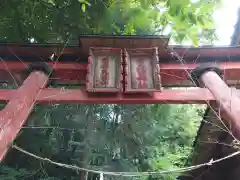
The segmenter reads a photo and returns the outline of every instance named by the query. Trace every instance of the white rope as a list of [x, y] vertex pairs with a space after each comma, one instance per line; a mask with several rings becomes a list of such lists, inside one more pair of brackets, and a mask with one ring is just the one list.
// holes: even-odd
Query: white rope
[[103, 180], [103, 175], [123, 176], [128, 177], [135, 177], [153, 175], [157, 175], [173, 173], [177, 173], [184, 172], [200, 168], [206, 166], [210, 166], [216, 163], [218, 163], [227, 159], [231, 158], [240, 154], [240, 151], [235, 152], [229, 155], [219, 159], [215, 160], [211, 159], [209, 162], [192, 166], [182, 168], [178, 168], [174, 169], [161, 171], [155, 172], [113, 172], [97, 170], [90, 169], [84, 168], [79, 167], [75, 165], [72, 165], [60, 163], [50, 160], [51, 159], [41, 157], [27, 151], [15, 145], [12, 145], [12, 149], [13, 148], [19, 151], [36, 159], [56, 165], [62, 167], [74, 170], [81, 171], [89, 172], [93, 173], [100, 174], [100, 178], [102, 175], [102, 179], [99, 180]]

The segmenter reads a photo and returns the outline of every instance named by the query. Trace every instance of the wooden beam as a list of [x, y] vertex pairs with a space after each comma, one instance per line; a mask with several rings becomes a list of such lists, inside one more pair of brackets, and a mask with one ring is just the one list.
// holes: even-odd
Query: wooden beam
[[[162, 81], [162, 86], [195, 86], [189, 79], [189, 73], [199, 65], [198, 63], [160, 63], [160, 73]], [[79, 81], [86, 80], [87, 68], [87, 63], [80, 63], [74, 62], [68, 63], [64, 62], [60, 62], [54, 63], [52, 62], [47, 64], [51, 65], [54, 69], [53, 78], [59, 80], [63, 81], [63, 83], [70, 82], [71, 80], [75, 80]], [[6, 62], [0, 61], [0, 73], [1, 71], [0, 81], [4, 81], [4, 79], [10, 80], [12, 76], [19, 75], [19, 73], [23, 73], [28, 67], [28, 63], [18, 62]], [[239, 79], [240, 69], [240, 62], [227, 62], [223, 63], [217, 63], [224, 71], [224, 80], [230, 85], [235, 85], [240, 83]]]
[[38, 103], [48, 104], [63, 103], [67, 103], [90, 104], [163, 104], [167, 103], [178, 104], [192, 104], [196, 103], [204, 104], [209, 101], [213, 101], [214, 99], [210, 92], [206, 89], [196, 88], [198, 89], [182, 90], [165, 90], [162, 92], [157, 92], [146, 94], [125, 94], [121, 93], [115, 94], [100, 94], [94, 93], [90, 94], [85, 92], [85, 90], [73, 90], [51, 89], [47, 89], [41, 92], [37, 100]]
[[[54, 88], [50, 89], [51, 88], [42, 89], [36, 99], [36, 103], [41, 104], [64, 104], [68, 103], [83, 104], [163, 104], [167, 103], [174, 104], [205, 104], [210, 101], [216, 101], [208, 89], [201, 88], [197, 88], [182, 90], [164, 90], [161, 92], [156, 92], [148, 94], [129, 94], [117, 93], [119, 94], [109, 93], [106, 94], [102, 93], [88, 93], [84, 90], [80, 89], [68, 89]], [[0, 90], [0, 101], [7, 101], [13, 99], [15, 94], [17, 93], [17, 90]]]
[[[186, 85], [195, 86], [189, 79], [190, 72], [194, 70], [196, 67], [200, 65], [200, 63], [179, 63], [181, 64], [176, 63], [172, 63], [166, 64], [167, 63], [161, 64], [160, 62], [160, 72], [163, 86], [182, 85]], [[223, 70], [224, 74], [223, 76], [225, 81], [229, 84], [234, 85], [239, 84], [240, 78], [239, 80], [240, 67], [240, 63], [238, 62], [225, 62], [223, 63], [217, 63], [220, 67]]]
[[38, 71], [33, 71], [24, 82], [22, 86], [18, 89], [13, 91], [1, 91], [0, 96], [1, 100], [9, 99], [9, 101], [5, 107], [0, 113], [0, 161], [2, 161], [8, 149], [9, 144], [15, 139], [18, 133], [30, 114], [33, 107], [34, 107], [35, 101], [41, 90], [43, 88], [47, 85], [48, 76], [42, 72]]

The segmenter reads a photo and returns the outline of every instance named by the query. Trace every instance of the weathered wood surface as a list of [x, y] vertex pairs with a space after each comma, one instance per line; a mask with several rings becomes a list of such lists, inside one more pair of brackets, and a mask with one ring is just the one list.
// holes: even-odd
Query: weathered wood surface
[[14, 90], [14, 92], [10, 97], [9, 95], [10, 100], [2, 111], [0, 111], [0, 161], [2, 161], [9, 147], [9, 146], [16, 137], [18, 134], [22, 126], [23, 126], [32, 110], [35, 104], [36, 100], [40, 93], [47, 84], [48, 78], [48, 76], [42, 72], [38, 71], [34, 71], [36, 72], [32, 72], [24, 82], [21, 87], [20, 87], [16, 90]]
[[121, 72], [122, 54], [122, 50], [120, 49], [106, 48], [90, 48], [90, 53], [88, 66], [87, 85], [87, 91], [92, 92], [116, 92], [121, 90], [121, 82], [122, 76]]
[[157, 91], [161, 91], [161, 83], [160, 70], [158, 62], [158, 48], [142, 48], [138, 49], [126, 49], [124, 50], [125, 56], [124, 60], [125, 64], [125, 92], [142, 92]]

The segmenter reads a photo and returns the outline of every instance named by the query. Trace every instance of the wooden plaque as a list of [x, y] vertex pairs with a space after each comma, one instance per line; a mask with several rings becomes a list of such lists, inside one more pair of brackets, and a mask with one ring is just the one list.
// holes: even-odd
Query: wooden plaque
[[121, 91], [121, 85], [122, 75], [121, 71], [122, 59], [122, 50], [118, 48], [95, 47], [93, 47], [91, 48], [90, 49], [90, 55], [88, 59], [88, 70], [86, 86], [87, 91], [92, 92], [116, 92]]
[[125, 57], [124, 58], [125, 65], [124, 69], [125, 77], [125, 82], [124, 89], [125, 87], [125, 92], [148, 92], [161, 91], [161, 84], [160, 71], [158, 59], [158, 48], [140, 48], [136, 49], [125, 49], [124, 52]]

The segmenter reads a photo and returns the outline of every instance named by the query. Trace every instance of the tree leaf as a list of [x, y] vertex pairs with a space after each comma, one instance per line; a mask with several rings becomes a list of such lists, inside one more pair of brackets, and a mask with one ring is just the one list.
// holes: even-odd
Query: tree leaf
[[81, 6], [82, 11], [85, 12], [86, 10], [86, 4], [83, 3]]

